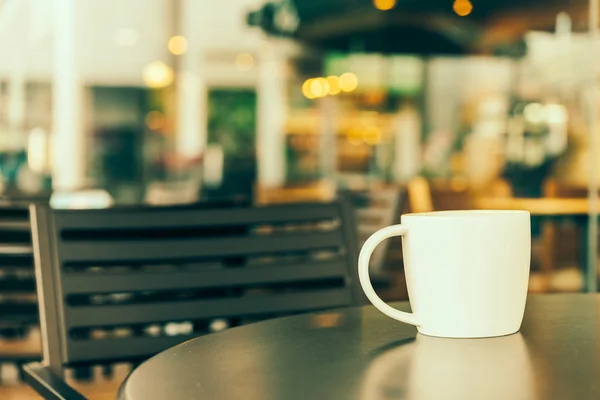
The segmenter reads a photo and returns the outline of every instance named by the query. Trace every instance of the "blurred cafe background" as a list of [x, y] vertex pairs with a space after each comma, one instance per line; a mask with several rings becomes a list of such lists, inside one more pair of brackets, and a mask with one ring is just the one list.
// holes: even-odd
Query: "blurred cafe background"
[[[39, 319], [45, 303], [37, 303], [34, 251], [44, 236], [44, 223], [29, 223], [28, 203], [47, 204], [56, 209], [152, 208], [170, 205], [169, 211], [185, 213], [202, 204], [243, 205], [231, 238], [222, 219], [209, 239], [188, 227], [175, 234], [220, 244], [221, 270], [233, 275], [254, 262], [310, 264], [297, 280], [280, 283], [271, 276], [248, 289], [227, 281], [214, 290], [169, 291], [153, 297], [142, 290], [140, 298], [117, 289], [104, 297], [94, 294], [82, 301], [84, 288], [66, 300], [87, 308], [167, 301], [191, 302], [244, 301], [249, 308], [256, 296], [290, 294], [314, 301], [294, 305], [296, 313], [315, 303], [319, 291], [343, 292], [356, 269], [356, 254], [368, 236], [382, 227], [398, 223], [403, 213], [456, 209], [523, 209], [532, 213], [531, 293], [597, 292], [600, 161], [600, 79], [599, 0], [0, 0], [0, 398], [25, 400], [5, 389], [11, 379], [22, 386], [22, 365], [41, 358]], [[154, 322], [145, 326], [103, 325], [74, 331], [65, 341], [149, 337], [178, 340], [254, 321], [250, 316], [216, 313]], [[387, 301], [407, 300], [401, 239], [395, 237], [379, 246], [370, 263], [375, 290]], [[127, 238], [127, 227], [134, 219], [118, 221], [125, 227], [115, 238], [84, 220], [75, 221], [88, 236], [59, 238], [104, 257], [119, 258], [120, 241], [155, 241], [174, 235], [162, 218], [151, 235], [137, 230], [137, 237]], [[333, 223], [296, 215], [296, 228], [288, 228], [283, 215], [265, 222], [253, 206], [282, 205], [311, 204]], [[290, 248], [268, 248], [273, 254], [239, 254], [220, 241], [283, 243]], [[336, 256], [352, 268], [342, 277], [318, 269], [320, 263], [340, 269]], [[191, 264], [158, 265], [163, 271], [201, 273]], [[100, 263], [73, 272], [97, 276], [111, 269]], [[110, 241], [114, 246], [103, 255], [92, 242]], [[284, 315], [284, 309], [251, 311], [267, 317]], [[140, 261], [158, 264], [169, 250], [156, 246], [157, 259]], [[146, 267], [128, 265], [124, 274], [143, 274]], [[301, 229], [307, 243], [290, 242]], [[76, 378], [89, 378], [91, 373], [75, 368]], [[319, 208], [341, 198], [343, 206]], [[315, 325], [335, 324], [324, 315]], [[39, 270], [57, 267], [48, 258]], [[284, 242], [268, 239], [289, 233]], [[319, 253], [313, 247], [337, 245]], [[25, 337], [29, 344], [15, 344]]]
[[[0, 190], [4, 201], [47, 197], [55, 208], [98, 208], [112, 205], [181, 204], [236, 198], [262, 204], [327, 200], [342, 196], [354, 203], [360, 240], [381, 227], [398, 222], [402, 213], [450, 209], [526, 209], [532, 213], [532, 292], [565, 292], [596, 291], [598, 158], [598, 12], [584, 0], [142, 0], [0, 0]], [[378, 276], [379, 290], [390, 299], [406, 299], [400, 241], [393, 240], [381, 248], [372, 272]]]

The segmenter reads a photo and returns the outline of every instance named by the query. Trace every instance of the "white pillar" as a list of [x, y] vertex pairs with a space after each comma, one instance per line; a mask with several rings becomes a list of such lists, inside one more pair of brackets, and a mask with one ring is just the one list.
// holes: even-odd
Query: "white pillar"
[[53, 168], [52, 172], [53, 186], [54, 190], [72, 190], [82, 188], [85, 184], [86, 151], [82, 115], [83, 88], [79, 71], [77, 67], [76, 40], [76, 10], [77, 0], [55, 0], [54, 17], [54, 52], [52, 90], [53, 94], [52, 115], [52, 158]]
[[286, 173], [285, 168], [285, 124], [287, 116], [286, 79], [285, 71], [286, 63], [284, 55], [278, 52], [276, 43], [266, 41], [259, 52], [258, 69], [257, 94], [258, 98], [257, 105], [257, 141], [256, 145], [258, 174], [258, 183], [261, 188], [282, 186], [285, 182]]
[[[27, 69], [26, 52], [24, 50], [16, 52], [7, 62], [12, 64], [12, 69], [9, 74], [8, 79], [8, 98], [7, 111], [8, 135], [3, 141], [8, 148], [12, 150], [21, 149], [25, 147], [26, 139], [24, 133], [26, 106], [26, 79]], [[30, 33], [26, 24], [19, 32], [20, 38], [24, 43], [28, 42]], [[26, 13], [31, 12], [31, 5], [26, 2], [21, 5]]]
[[[198, 35], [193, 32], [194, 24], [198, 24], [198, 18], [203, 16], [191, 11], [198, 9], [191, 4], [196, 0], [181, 0], [178, 19], [179, 23], [179, 30], [178, 34], [186, 38], [188, 42], [188, 51], [180, 56], [176, 72], [177, 76], [176, 94], [177, 110], [177, 117], [176, 152], [187, 159], [199, 158], [205, 150], [207, 138], [207, 100], [208, 94], [205, 76], [202, 47]], [[205, 19], [210, 18], [206, 14]]]
[[23, 132], [25, 120], [26, 84], [24, 66], [20, 64], [19, 68], [12, 72], [9, 79], [8, 92], [8, 126], [9, 130], [8, 134], [10, 135], [7, 139], [7, 145], [12, 150], [20, 149], [25, 146], [26, 140]]
[[395, 139], [394, 142], [393, 175], [396, 182], [405, 183], [418, 174], [421, 167], [421, 120], [417, 110], [412, 106], [404, 106], [395, 117], [393, 126]]
[[9, 97], [8, 102], [8, 119], [10, 127], [20, 129], [23, 127], [25, 116], [25, 96], [26, 84], [25, 75], [21, 64], [18, 70], [13, 71], [10, 75], [8, 90]]

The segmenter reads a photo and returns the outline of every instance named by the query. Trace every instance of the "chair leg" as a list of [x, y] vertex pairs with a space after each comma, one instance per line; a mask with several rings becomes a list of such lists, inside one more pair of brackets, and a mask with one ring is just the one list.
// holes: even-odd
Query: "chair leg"
[[81, 366], [83, 367], [78, 367], [74, 368], [73, 373], [73, 378], [78, 381], [91, 381], [93, 378], [93, 368], [88, 366]]
[[45, 399], [48, 400], [87, 400], [84, 396], [71, 387], [63, 380], [55, 375], [46, 367], [39, 363], [31, 363], [24, 366], [23, 369], [25, 376], [25, 380], [29, 385], [33, 389]]
[[102, 376], [108, 379], [112, 378], [114, 375], [114, 367], [111, 365], [102, 365]]
[[547, 291], [549, 288], [551, 279], [555, 269], [555, 253], [554, 248], [556, 244], [556, 228], [554, 221], [548, 220], [542, 221], [542, 225], [543, 255], [541, 262], [542, 273], [544, 278], [544, 284]]
[[20, 364], [17, 364], [18, 372], [18, 378], [20, 382], [23, 382], [25, 380], [25, 376], [23, 368], [24, 367], [22, 363], [18, 363]]

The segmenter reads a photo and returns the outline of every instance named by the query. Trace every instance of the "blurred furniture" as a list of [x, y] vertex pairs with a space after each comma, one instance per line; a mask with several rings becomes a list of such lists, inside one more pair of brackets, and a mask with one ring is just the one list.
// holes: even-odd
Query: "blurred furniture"
[[434, 210], [430, 185], [426, 178], [418, 176], [409, 181], [407, 187], [410, 211], [415, 213], [422, 212], [430, 212]]
[[256, 202], [259, 204], [271, 204], [284, 203], [303, 202], [326, 201], [330, 201], [334, 199], [336, 195], [336, 187], [332, 182], [322, 181], [317, 183], [303, 186], [285, 187], [258, 187], [256, 191]]
[[[477, 208], [484, 209], [528, 210], [532, 215], [540, 216], [571, 215], [587, 215], [589, 211], [589, 201], [585, 198], [500, 198], [481, 197], [473, 199]], [[600, 202], [597, 204], [600, 206]]]
[[61, 209], [89, 209], [106, 208], [111, 206], [114, 204], [114, 200], [108, 192], [102, 189], [87, 189], [89, 190], [66, 191], [57, 191], [52, 194], [49, 201], [52, 208]]
[[[486, 187], [478, 191], [472, 190], [466, 180], [454, 178], [449, 181], [430, 181], [423, 177], [414, 177], [407, 185], [410, 209], [413, 212], [427, 212], [447, 210], [476, 209], [529, 209], [534, 217], [540, 217], [539, 213], [557, 213], [557, 204], [547, 204], [547, 199], [527, 199], [510, 197], [511, 193], [510, 189], [505, 180], [499, 179], [495, 180]], [[547, 292], [551, 286], [553, 265], [553, 254], [547, 250], [552, 243], [549, 239], [548, 228], [545, 224], [541, 240], [534, 240], [531, 245], [535, 260], [539, 260], [541, 267], [541, 273], [531, 272], [530, 277], [530, 291], [537, 292]], [[581, 284], [578, 285], [572, 274], [562, 276], [564, 282], [568, 281], [569, 291], [580, 291]], [[576, 205], [581, 211], [581, 204]], [[554, 216], [550, 219], [558, 218], [561, 216]], [[573, 290], [574, 286], [579, 289]]]
[[173, 182], [152, 182], [148, 185], [144, 201], [149, 204], [156, 205], [192, 204], [199, 200], [200, 186], [197, 182], [190, 180], [191, 181]]
[[52, 194], [51, 192], [31, 193], [24, 193], [20, 191], [7, 190], [0, 194], [0, 205], [6, 205], [6, 206], [18, 204], [41, 203], [47, 203]]
[[[347, 192], [343, 194], [348, 197], [355, 208], [355, 212], [358, 234], [358, 244], [360, 249], [367, 239], [378, 230], [391, 225], [400, 223], [400, 216], [403, 194], [401, 189], [395, 187], [385, 188], [354, 192]], [[372, 265], [370, 270], [372, 273], [381, 275], [384, 271], [386, 262], [391, 261], [388, 257], [390, 254], [390, 243], [394, 240], [390, 239], [385, 241], [380, 244], [371, 257], [371, 261]]]
[[[556, 197], [538, 198], [500, 198], [478, 197], [474, 199], [475, 208], [484, 209], [525, 210], [530, 212], [533, 217], [540, 217], [543, 221], [554, 221], [561, 220], [566, 218], [572, 220], [576, 224], [577, 228], [580, 233], [582, 240], [579, 240], [579, 260], [586, 277], [595, 272], [595, 261], [592, 266], [589, 262], [587, 254], [587, 241], [588, 223], [589, 201], [585, 198], [560, 198]], [[551, 252], [545, 257], [546, 263], [542, 262], [542, 268], [546, 281], [544, 285], [548, 286], [550, 281], [551, 275], [554, 268], [553, 262], [548, 262], [548, 258], [553, 258], [553, 253]], [[583, 287], [589, 290], [591, 282], [585, 277], [578, 283], [572, 279], [574, 285], [572, 289], [578, 291]], [[546, 232], [543, 232], [545, 243], [545, 250], [549, 247], [553, 247], [552, 232], [549, 236], [547, 228], [545, 228]]]
[[284, 205], [264, 207], [222, 207], [120, 208], [100, 210], [62, 211], [36, 205], [31, 211], [44, 353], [43, 362], [25, 365], [26, 381], [46, 399], [79, 399], [84, 398], [63, 382], [65, 369], [127, 361], [137, 362], [160, 351], [201, 334], [277, 316], [331, 308], [362, 302], [362, 292], [355, 285], [357, 249], [351, 207], [345, 202]]
[[423, 177], [417, 176], [409, 181], [407, 185], [407, 189], [409, 201], [409, 208], [411, 212], [427, 212], [447, 210], [452, 210], [469, 209], [473, 208], [471, 201], [473, 191], [466, 180], [462, 179], [455, 179], [448, 181], [435, 180], [431, 181]]
[[[568, 226], [573, 224], [573, 218], [546, 218], [542, 217], [541, 230], [542, 239], [544, 244], [544, 250], [542, 254], [542, 263], [545, 280], [545, 285], [551, 290], [557, 286], [556, 283], [560, 281], [559, 287], [565, 287], [564, 282], [567, 282], [567, 289], [569, 289], [567, 276], [571, 275], [572, 277], [576, 276], [580, 269], [575, 267], [568, 270], [556, 271], [560, 260], [560, 256], [566, 252], [572, 254], [577, 252], [576, 248], [577, 244], [587, 240], [583, 232], [576, 228], [573, 232], [563, 232], [567, 235], [560, 235]], [[578, 186], [553, 179], [548, 179], [545, 183], [543, 189], [544, 198], [587, 198], [587, 188], [582, 186]], [[571, 283], [579, 284], [578, 291], [581, 290], [581, 284], [583, 280], [579, 277], [581, 279], [571, 279]], [[588, 250], [583, 246], [582, 251]]]
[[33, 330], [38, 326], [38, 313], [36, 300], [35, 281], [33, 262], [33, 250], [31, 246], [31, 239], [28, 204], [6, 203], [0, 206], [0, 364], [13, 364], [19, 367], [24, 363], [41, 359], [40, 346], [36, 338], [27, 339], [36, 334]]
[[[597, 355], [597, 335], [600, 325], [597, 314], [600, 295], [567, 295], [531, 295], [528, 301], [521, 332], [504, 337], [454, 340], [418, 335], [414, 327], [394, 321], [371, 307], [341, 309], [326, 313], [314, 313], [262, 322], [226, 332], [205, 336], [189, 341], [157, 355], [135, 369], [123, 384], [118, 400], [209, 399], [415, 399], [538, 399], [551, 400], [600, 398], [597, 372], [600, 368], [600, 359]], [[409, 310], [409, 303], [396, 303], [398, 309]]]
[[[340, 196], [350, 201], [354, 208], [358, 234], [358, 252], [367, 239], [378, 230], [391, 225], [400, 223], [400, 212], [405, 205], [403, 201], [406, 197], [405, 192], [402, 188], [389, 186], [362, 190], [344, 190], [339, 192]], [[389, 239], [381, 243], [372, 255], [370, 273], [371, 279], [377, 292], [386, 300], [405, 300], [408, 296], [404, 279], [401, 237]]]

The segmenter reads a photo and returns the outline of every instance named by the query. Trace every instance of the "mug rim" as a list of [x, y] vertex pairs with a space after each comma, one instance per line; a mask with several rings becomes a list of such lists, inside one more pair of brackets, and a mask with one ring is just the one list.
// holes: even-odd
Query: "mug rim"
[[493, 209], [487, 210], [471, 209], [469, 210], [453, 210], [435, 211], [427, 212], [407, 213], [402, 215], [402, 217], [442, 217], [446, 218], [451, 217], [485, 217], [496, 216], [519, 215], [530, 215], [529, 211], [523, 210], [501, 210]]

